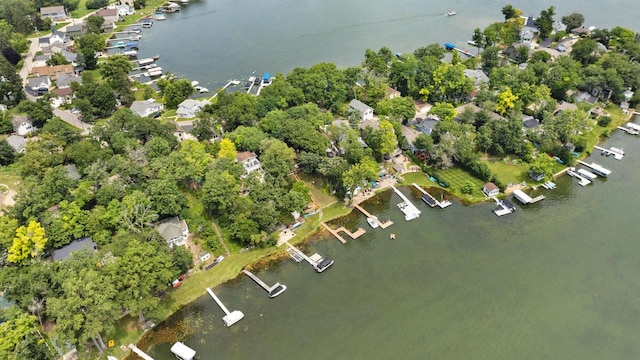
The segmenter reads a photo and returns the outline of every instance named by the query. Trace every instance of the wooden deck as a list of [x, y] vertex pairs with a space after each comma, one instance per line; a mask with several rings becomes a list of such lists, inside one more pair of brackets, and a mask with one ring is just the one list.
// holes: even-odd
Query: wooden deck
[[359, 205], [354, 205], [354, 207], [363, 213], [366, 217], [374, 219], [374, 220], [380, 227], [380, 228], [384, 229], [392, 225], [394, 223], [390, 220], [386, 221], [387, 222], [382, 222], [375, 216], [371, 214]]

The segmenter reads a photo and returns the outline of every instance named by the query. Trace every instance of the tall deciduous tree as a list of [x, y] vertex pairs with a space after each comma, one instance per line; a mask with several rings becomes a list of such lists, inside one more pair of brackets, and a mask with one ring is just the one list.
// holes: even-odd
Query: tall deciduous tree
[[232, 160], [234, 160], [237, 154], [237, 151], [235, 146], [233, 142], [229, 139], [222, 139], [220, 142], [220, 149], [218, 153], [218, 157], [225, 158]]
[[565, 25], [567, 26], [567, 27], [566, 31], [569, 32], [574, 29], [579, 27], [582, 26], [585, 20], [584, 16], [581, 14], [575, 12], [561, 18], [561, 22]]
[[545, 10], [542, 10], [539, 16], [535, 19], [535, 24], [538, 28], [540, 39], [546, 39], [553, 30], [553, 26], [555, 13], [555, 8], [556, 7], [552, 6]]
[[39, 257], [43, 252], [48, 240], [45, 234], [44, 228], [37, 221], [30, 221], [28, 225], [17, 228], [13, 242], [8, 252], [8, 260], [13, 263], [24, 265], [29, 259]]

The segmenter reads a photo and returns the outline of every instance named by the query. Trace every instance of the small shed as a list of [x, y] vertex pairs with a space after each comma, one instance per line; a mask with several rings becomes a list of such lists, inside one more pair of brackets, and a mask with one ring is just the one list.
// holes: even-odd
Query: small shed
[[211, 256], [210, 252], [201, 252], [199, 255], [200, 260], [201, 262], [205, 262], [209, 260], [211, 257]]
[[499, 194], [500, 190], [498, 186], [492, 182], [488, 182], [486, 183], [485, 183], [482, 190], [485, 195], [491, 197], [491, 196], [495, 196]]

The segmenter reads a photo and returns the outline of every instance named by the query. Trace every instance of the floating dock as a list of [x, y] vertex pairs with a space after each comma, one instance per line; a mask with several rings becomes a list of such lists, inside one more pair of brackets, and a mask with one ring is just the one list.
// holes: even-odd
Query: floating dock
[[620, 160], [624, 157], [624, 153], [623, 149], [618, 148], [614, 147], [611, 147], [608, 149], [603, 148], [598, 146], [594, 146], [594, 148], [601, 151], [601, 155], [608, 156], [606, 157], [613, 156], [616, 160]]
[[578, 160], [578, 164], [579, 163], [590, 169], [591, 171], [592, 172], [599, 176], [603, 177], [607, 177], [611, 172], [611, 171], [593, 162], [591, 163], [587, 163], [580, 160]]
[[242, 270], [245, 274], [253, 280], [267, 292], [270, 298], [273, 298], [279, 295], [286, 290], [286, 286], [281, 284], [278, 282], [272, 286], [269, 286], [261, 280], [254, 274], [246, 270]]
[[398, 206], [405, 216], [405, 220], [408, 221], [418, 218], [421, 212], [416, 206], [412, 204], [410, 200], [396, 188], [393, 185], [391, 186], [394, 191], [404, 202], [398, 204]]
[[230, 313], [229, 311], [220, 300], [213, 292], [210, 288], [206, 288], [207, 291], [226, 315], [223, 318], [224, 324], [228, 327], [236, 323], [241, 320], [244, 316], [243, 312], [236, 310]]
[[567, 173], [568, 175], [578, 179], [579, 183], [579, 185], [584, 186], [591, 184], [591, 180], [590, 180], [575, 172], [571, 170], [568, 170]]
[[372, 219], [377, 223], [380, 228], [385, 229], [393, 224], [393, 222], [389, 220], [385, 222], [381, 222], [377, 217], [371, 214], [359, 205], [354, 205], [354, 207], [364, 214], [367, 218], [371, 218]]
[[630, 129], [632, 128], [619, 126], [616, 128], [626, 132], [631, 135], [638, 135], [640, 134], [640, 130]]
[[495, 198], [493, 198], [497, 205], [497, 207], [493, 209], [493, 211], [498, 217], [503, 216], [514, 212], [516, 209], [515, 205], [508, 200], [505, 200], [507, 199], [501, 201], [494, 197]]
[[334, 261], [329, 257], [324, 258], [317, 253], [309, 257], [301, 251], [288, 243], [286, 243], [288, 247], [287, 251], [288, 251], [292, 258], [297, 262], [301, 262], [303, 260], [297, 261], [295, 260], [294, 255], [296, 258], [300, 258], [306, 261], [318, 272], [322, 272], [332, 265]]
[[596, 179], [597, 177], [598, 176], [589, 171], [581, 168], [577, 170], [577, 173], [586, 178], [592, 181]]
[[513, 191], [513, 193], [514, 197], [518, 199], [521, 203], [526, 204], [530, 204], [535, 203], [544, 199], [545, 199], [545, 196], [543, 195], [538, 196], [534, 198], [532, 198], [523, 191], [518, 189]]
[[447, 200], [439, 201], [437, 200], [425, 190], [420, 186], [413, 182], [413, 186], [417, 189], [423, 193], [422, 200], [430, 206], [433, 207], [437, 206], [444, 209], [452, 204], [451, 202]]
[[153, 358], [148, 355], [138, 348], [137, 347], [137, 346], [133, 344], [129, 344], [129, 346], [128, 346], [132, 351], [143, 359], [146, 360], [154, 360]]

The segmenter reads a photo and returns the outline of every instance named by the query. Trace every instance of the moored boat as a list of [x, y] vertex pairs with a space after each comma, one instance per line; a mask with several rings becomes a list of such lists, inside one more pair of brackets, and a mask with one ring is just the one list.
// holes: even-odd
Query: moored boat
[[448, 11], [447, 14], [447, 16], [453, 16], [457, 14], [456, 11], [450, 10], [452, 11]]
[[379, 225], [377, 221], [373, 218], [372, 217], [368, 217], [367, 220], [368, 224], [374, 229], [379, 227]]

